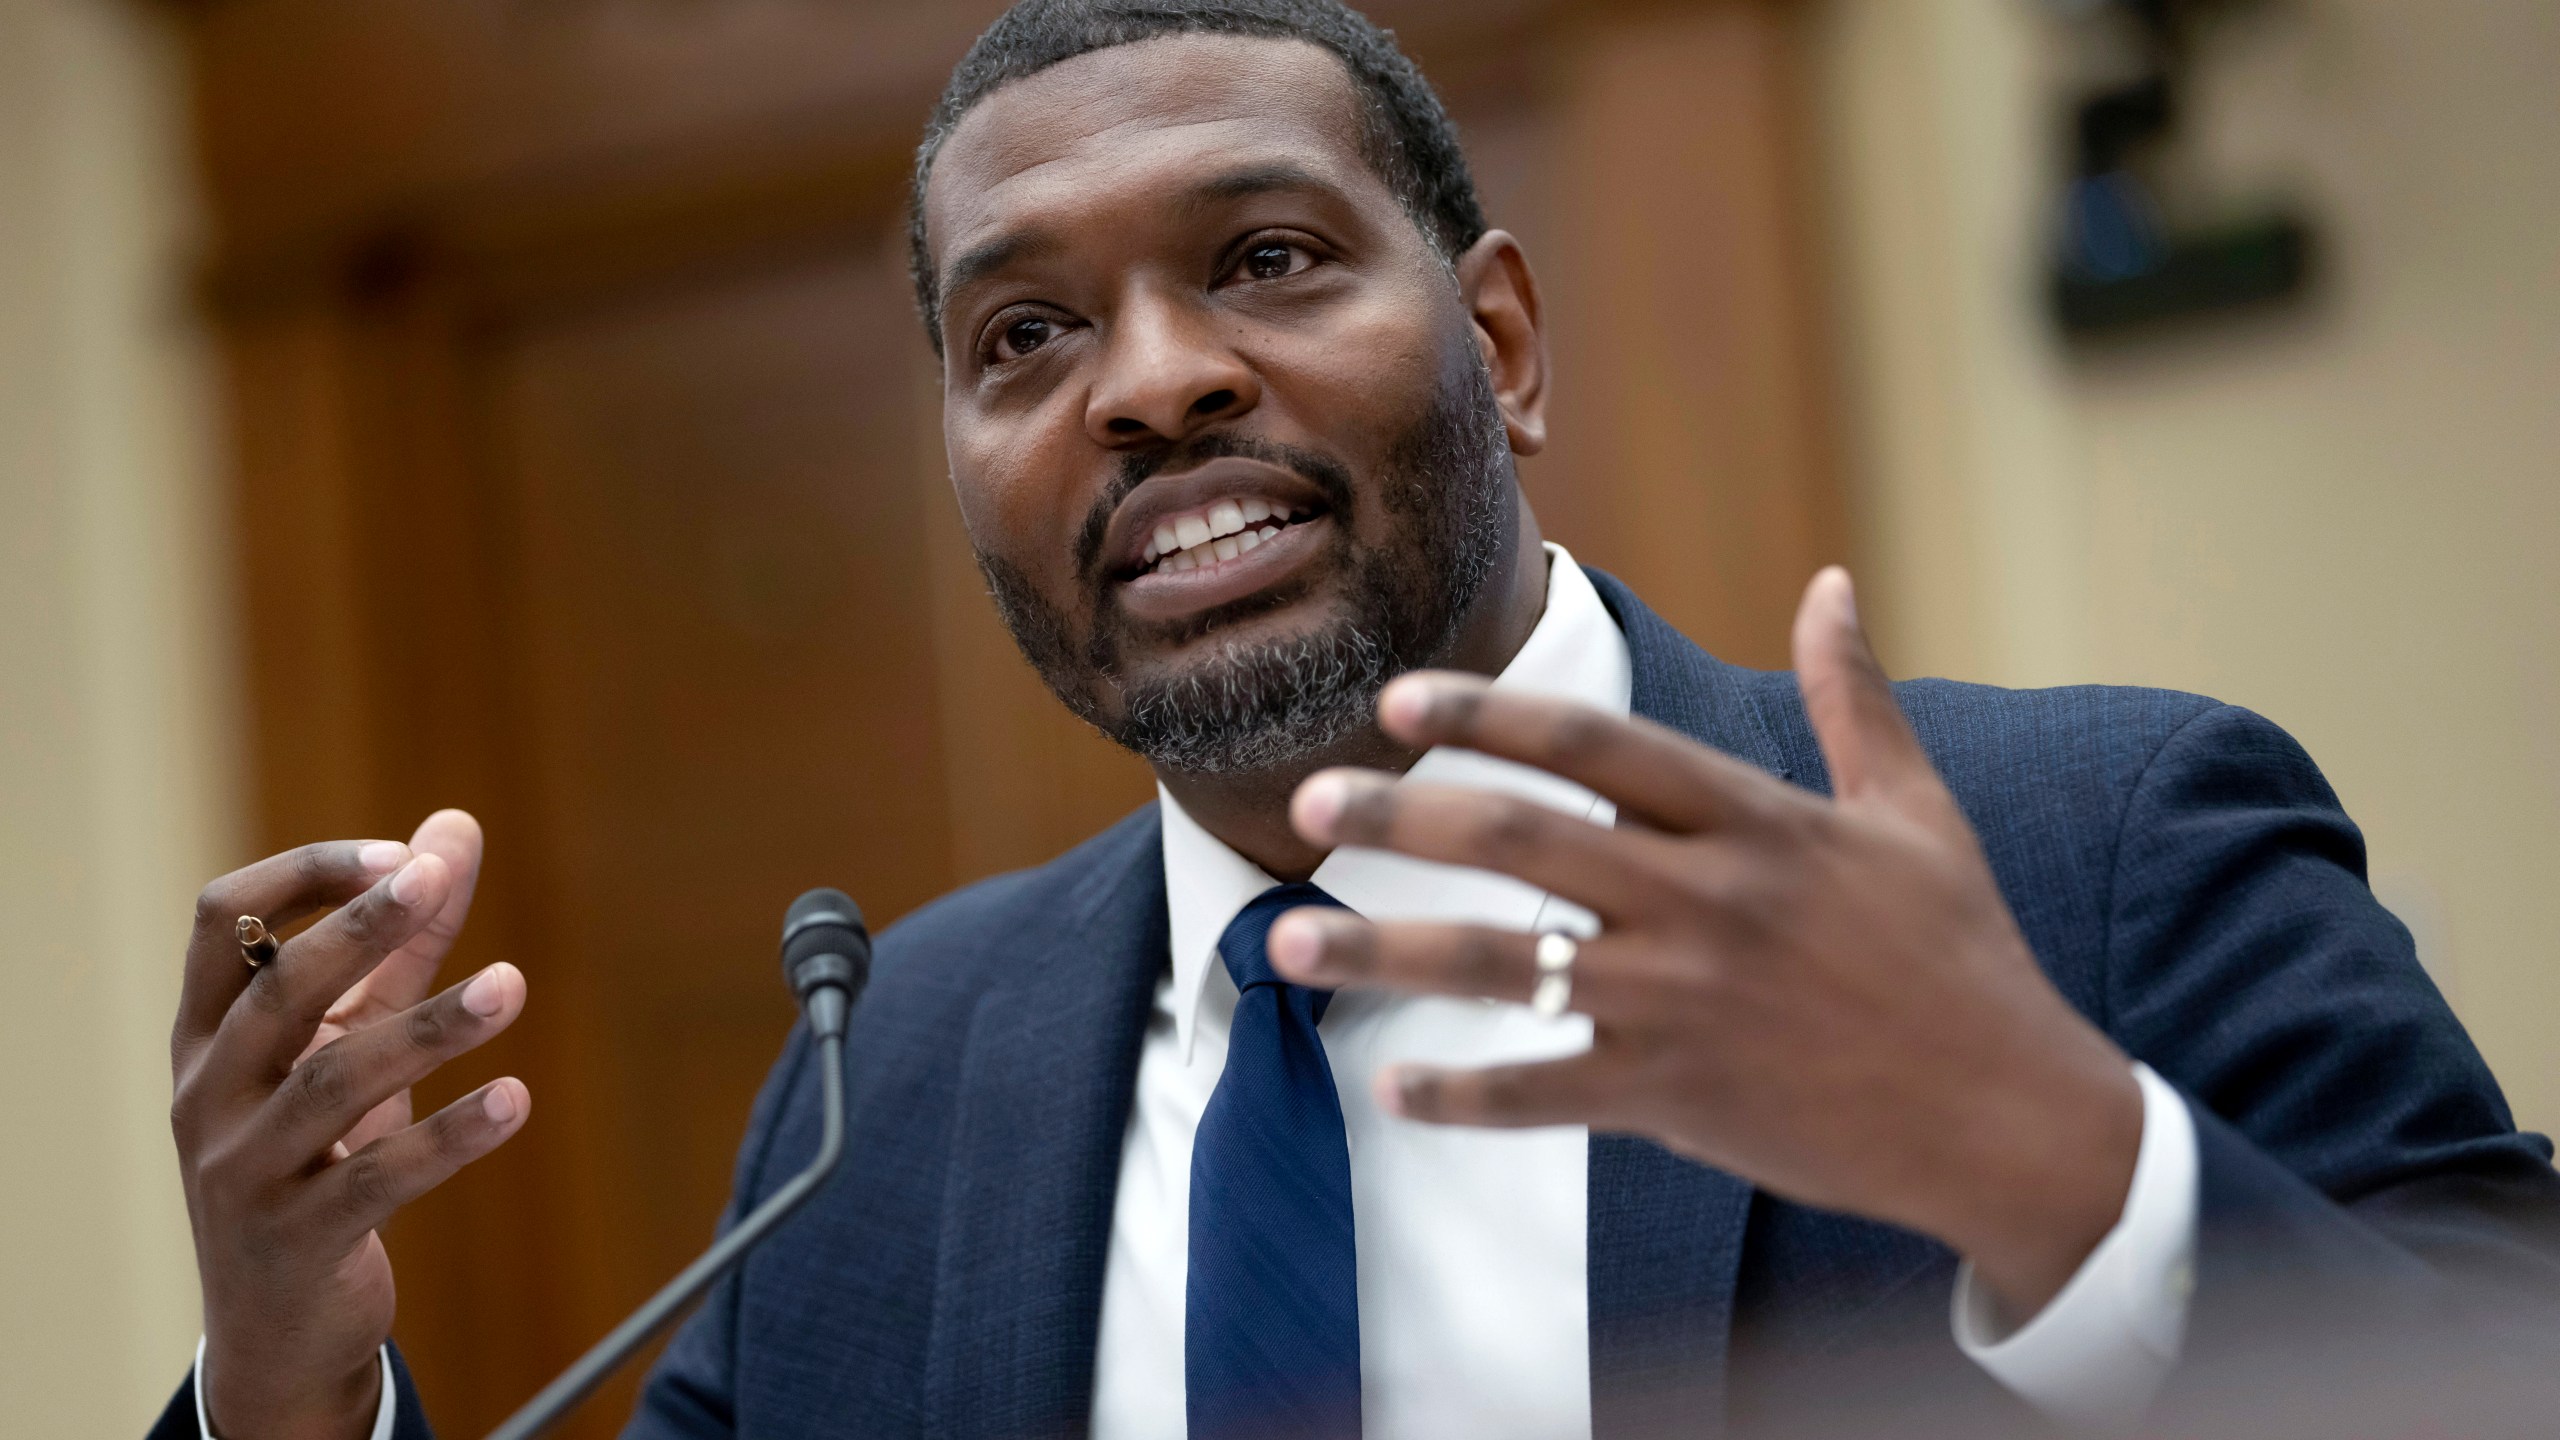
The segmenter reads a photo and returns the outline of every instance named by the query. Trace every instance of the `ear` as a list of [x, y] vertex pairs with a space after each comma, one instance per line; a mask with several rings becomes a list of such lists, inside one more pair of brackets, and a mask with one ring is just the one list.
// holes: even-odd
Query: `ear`
[[1524, 456], [1537, 454], [1545, 444], [1544, 400], [1549, 367], [1540, 293], [1523, 251], [1515, 238], [1502, 230], [1489, 230], [1455, 261], [1461, 300], [1468, 308], [1477, 345], [1487, 364], [1513, 452]]

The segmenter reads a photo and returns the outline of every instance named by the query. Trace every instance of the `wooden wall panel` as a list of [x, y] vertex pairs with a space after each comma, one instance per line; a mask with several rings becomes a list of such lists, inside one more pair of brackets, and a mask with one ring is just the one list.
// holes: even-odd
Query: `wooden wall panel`
[[[453, 975], [505, 958], [535, 973], [540, 919], [510, 765], [520, 759], [505, 746], [502, 559], [487, 476], [474, 465], [459, 303], [450, 288], [420, 281], [393, 292], [370, 288], [323, 305], [228, 315], [226, 353], [237, 456], [260, 833], [270, 851], [324, 835], [401, 836], [432, 807], [461, 804], [479, 814], [494, 840], [470, 932], [448, 966]], [[402, 1216], [388, 1236], [395, 1255], [424, 1257], [400, 1267], [405, 1342], [432, 1354], [471, 1351], [459, 1410], [471, 1416], [478, 1396], [519, 1393], [544, 1374], [532, 1337], [579, 1333], [588, 1322], [563, 1289], [517, 1285], [514, 1277], [549, 1269], [566, 1230], [553, 1154], [515, 1146]], [[518, 1073], [546, 1093], [568, 1072], [556, 1034], [521, 1026], [457, 1072], [420, 1088], [422, 1113], [496, 1073]]]
[[1564, 39], [1550, 81], [1551, 164], [1543, 193], [1557, 373], [1553, 456], [1533, 469], [1533, 498], [1560, 538], [1585, 559], [1628, 578], [1663, 615], [1719, 655], [1742, 664], [1785, 668], [1791, 617], [1802, 587], [1821, 564], [1848, 559], [1836, 456], [1825, 428], [1828, 388], [1802, 150], [1797, 17], [1787, 6], [1728, 3], [1638, 10]]
[[[627, 1310], [711, 1233], [751, 1097], [793, 1016], [773, 958], [782, 906], [813, 883], [842, 886], [885, 922], [951, 883], [921, 509], [911, 485], [914, 410], [898, 348], [880, 343], [909, 323], [901, 270], [877, 246], [828, 261], [651, 289], [616, 305], [547, 313], [490, 338], [481, 370], [495, 473], [504, 477], [510, 708], [545, 922], [539, 951], [525, 960], [546, 1030], [570, 1061], [550, 1089], [543, 1140], [562, 1157], [551, 1204], [580, 1218], [549, 1273], [587, 1317]], [[546, 1364], [564, 1363], [580, 1342], [562, 1335], [544, 1345]]]
[[353, 442], [347, 324], [335, 311], [309, 310], [232, 325], [223, 336], [227, 402], [236, 436], [238, 583], [249, 618], [243, 637], [257, 719], [250, 733], [254, 771], [264, 777], [296, 772], [299, 784], [261, 794], [263, 849], [280, 848], [284, 836], [341, 833], [373, 815], [370, 684], [363, 616], [352, 600], [363, 560], [355, 513]]

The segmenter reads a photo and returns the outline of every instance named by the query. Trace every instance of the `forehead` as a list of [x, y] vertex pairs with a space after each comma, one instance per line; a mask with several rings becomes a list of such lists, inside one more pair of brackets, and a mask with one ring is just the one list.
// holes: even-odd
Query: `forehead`
[[1342, 188], [1384, 190], [1361, 156], [1357, 93], [1341, 61], [1319, 46], [1294, 40], [1214, 35], [1175, 35], [1089, 52], [1002, 87], [969, 111], [935, 158], [924, 202], [928, 245], [937, 265], [958, 245], [1031, 216], [1061, 213], [1106, 198], [1123, 205], [1130, 191], [1173, 194], [1184, 178], [1282, 160]]

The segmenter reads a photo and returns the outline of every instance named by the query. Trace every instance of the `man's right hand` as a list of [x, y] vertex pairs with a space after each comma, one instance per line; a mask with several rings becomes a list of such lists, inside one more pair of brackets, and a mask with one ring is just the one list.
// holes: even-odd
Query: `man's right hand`
[[[368, 1435], [379, 1398], [378, 1350], [390, 1333], [395, 1307], [392, 1271], [376, 1229], [396, 1210], [512, 1136], [530, 1111], [523, 1083], [500, 1078], [413, 1125], [408, 1087], [506, 1028], [522, 1010], [526, 983], [515, 967], [500, 962], [432, 998], [428, 991], [467, 914], [482, 852], [479, 825], [465, 812], [446, 810], [428, 818], [410, 842], [321, 842], [271, 857], [212, 882], [200, 895], [172, 1043], [174, 1128], [202, 1282], [206, 1338], [203, 1398], [214, 1433], [229, 1440], [337, 1440]], [[242, 958], [236, 920], [256, 915], [273, 929], [337, 906], [254, 971]]]

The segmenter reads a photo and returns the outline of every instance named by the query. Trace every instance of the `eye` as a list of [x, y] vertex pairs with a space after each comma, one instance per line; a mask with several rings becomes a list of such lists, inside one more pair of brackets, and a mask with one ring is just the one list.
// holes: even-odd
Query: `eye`
[[1042, 315], [1025, 315], [1012, 319], [998, 330], [990, 347], [989, 360], [998, 363], [1020, 359], [1039, 349], [1055, 338], [1061, 328], [1055, 320]]
[[1300, 272], [1312, 265], [1313, 257], [1304, 246], [1273, 240], [1258, 242], [1247, 249], [1239, 260], [1236, 273], [1241, 278], [1264, 281], [1280, 279]]

